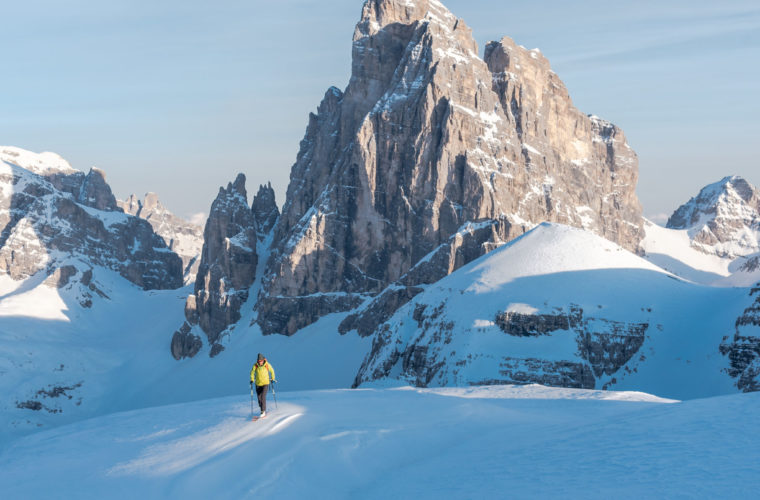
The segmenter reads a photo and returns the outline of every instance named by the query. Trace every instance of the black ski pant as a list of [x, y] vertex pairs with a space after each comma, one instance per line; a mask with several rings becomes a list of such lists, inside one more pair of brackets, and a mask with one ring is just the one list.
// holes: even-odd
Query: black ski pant
[[258, 404], [262, 412], [266, 412], [266, 397], [268, 390], [269, 384], [261, 386], [256, 386], [256, 391], [258, 400]]

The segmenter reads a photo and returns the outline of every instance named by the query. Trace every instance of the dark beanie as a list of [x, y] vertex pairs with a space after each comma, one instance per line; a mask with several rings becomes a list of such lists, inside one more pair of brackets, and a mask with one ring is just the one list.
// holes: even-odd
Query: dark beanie
[[264, 360], [265, 358], [263, 354], [262, 353], [258, 353], [257, 361]]

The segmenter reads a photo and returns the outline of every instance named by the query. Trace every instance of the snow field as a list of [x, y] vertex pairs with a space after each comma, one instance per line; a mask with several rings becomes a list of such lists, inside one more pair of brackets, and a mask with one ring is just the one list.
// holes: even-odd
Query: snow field
[[[258, 352], [263, 352], [274, 365], [282, 391], [350, 387], [371, 341], [354, 335], [339, 336], [337, 326], [343, 316], [331, 315], [291, 337], [277, 335], [263, 336], [258, 327], [240, 328], [221, 340], [226, 349], [216, 358], [210, 358], [208, 344], [194, 358], [176, 361], [170, 355], [171, 334], [182, 325], [184, 301], [191, 287], [174, 290], [145, 292], [111, 271], [96, 267], [93, 280], [110, 298], [105, 300], [95, 295], [91, 309], [82, 308], [77, 301], [79, 284], [59, 290], [42, 285], [35, 276], [20, 284], [9, 279], [0, 279], [0, 389], [0, 446], [14, 437], [83, 419], [115, 412], [232, 395], [248, 389], [249, 373]], [[43, 397], [38, 392], [56, 387], [75, 387], [58, 397]], [[243, 317], [238, 325], [249, 325], [253, 314], [251, 303], [242, 308]], [[38, 411], [17, 407], [18, 402], [38, 401], [45, 407]]]
[[745, 394], [666, 404], [648, 395], [617, 393], [614, 400], [598, 399], [600, 392], [527, 386], [423, 390], [409, 388], [278, 392], [279, 408], [269, 398], [270, 416], [261, 422], [250, 422], [249, 394], [108, 415], [20, 438], [0, 453], [0, 494], [7, 499], [38, 497], [136, 498], [248, 498], [252, 497], [301, 498], [533, 498], [540, 496], [598, 498], [752, 496], [760, 486], [760, 439], [747, 416], [760, 411], [760, 394]]

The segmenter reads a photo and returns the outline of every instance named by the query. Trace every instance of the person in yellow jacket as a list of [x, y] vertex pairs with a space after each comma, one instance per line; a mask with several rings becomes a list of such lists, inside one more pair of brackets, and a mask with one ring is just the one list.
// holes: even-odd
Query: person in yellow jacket
[[270, 382], [276, 382], [274, 369], [268, 362], [262, 353], [259, 353], [256, 362], [252, 368], [250, 374], [251, 385], [255, 384], [258, 401], [261, 412], [259, 419], [266, 416], [266, 397]]

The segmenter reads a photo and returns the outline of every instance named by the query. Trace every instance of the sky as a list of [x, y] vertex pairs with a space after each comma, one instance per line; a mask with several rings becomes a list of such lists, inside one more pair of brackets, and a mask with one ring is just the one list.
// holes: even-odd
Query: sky
[[[77, 169], [102, 168], [117, 198], [154, 191], [168, 208], [180, 216], [202, 220], [220, 187], [245, 172], [250, 199], [259, 184], [271, 181], [281, 205], [306, 122], [331, 84], [344, 89], [349, 80], [351, 39], [363, 1], [245, 0], [207, 2], [194, 0], [28, 1], [2, 3], [3, 28], [0, 32], [0, 144], [59, 153]], [[659, 222], [706, 185], [729, 175], [740, 175], [760, 187], [760, 171], [756, 143], [760, 135], [760, 6], [756, 1], [549, 1], [443, 0], [450, 10], [471, 27], [482, 53], [485, 42], [507, 36], [529, 48], [539, 47], [569, 90], [572, 100], [582, 112], [598, 115], [620, 126], [640, 159], [638, 194], [646, 216]]]

